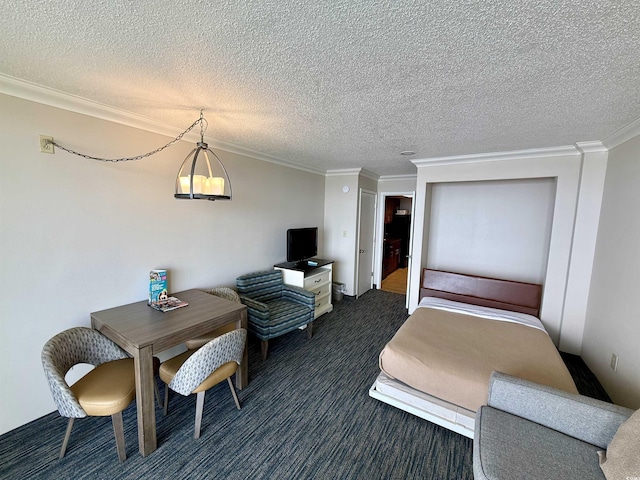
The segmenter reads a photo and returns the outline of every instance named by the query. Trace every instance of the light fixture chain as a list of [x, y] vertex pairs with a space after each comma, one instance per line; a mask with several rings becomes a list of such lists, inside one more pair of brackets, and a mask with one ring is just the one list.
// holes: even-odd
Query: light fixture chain
[[133, 157], [120, 158], [114, 159], [108, 159], [92, 156], [78, 152], [63, 146], [53, 141], [47, 142], [69, 153], [89, 159], [105, 162], [114, 162], [112, 163], [127, 161], [133, 161], [143, 159], [160, 152], [182, 139], [182, 137], [191, 131], [198, 123], [202, 124], [202, 117], [197, 120], [183, 132], [179, 134], [176, 138], [165, 145], [150, 152]]

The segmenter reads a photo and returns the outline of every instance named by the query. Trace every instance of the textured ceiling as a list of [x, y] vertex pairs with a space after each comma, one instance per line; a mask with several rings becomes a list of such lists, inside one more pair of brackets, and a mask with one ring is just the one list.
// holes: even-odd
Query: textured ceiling
[[[636, 0], [593, 1], [435, 0], [428, 1], [296, 0], [225, 1], [185, 0], [125, 1], [0, 0], [0, 73], [76, 95], [181, 128], [191, 125], [203, 107], [209, 123], [208, 136], [280, 159], [319, 170], [363, 167], [380, 175], [409, 174], [416, 172], [409, 159], [567, 145], [582, 141], [601, 140], [640, 117], [640, 2]], [[417, 153], [409, 158], [398, 154], [406, 149]]]

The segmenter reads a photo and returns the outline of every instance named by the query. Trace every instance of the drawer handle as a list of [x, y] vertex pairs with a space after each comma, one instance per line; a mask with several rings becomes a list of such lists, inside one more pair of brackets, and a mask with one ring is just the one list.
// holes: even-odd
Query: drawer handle
[[320, 294], [321, 293], [321, 289], [320, 291], [314, 292], [316, 296]]
[[321, 303], [322, 302], [317, 302], [315, 305], [315, 307], [319, 307]]
[[315, 283], [319, 283], [323, 280], [321, 279], [317, 279], [316, 281], [315, 279]]

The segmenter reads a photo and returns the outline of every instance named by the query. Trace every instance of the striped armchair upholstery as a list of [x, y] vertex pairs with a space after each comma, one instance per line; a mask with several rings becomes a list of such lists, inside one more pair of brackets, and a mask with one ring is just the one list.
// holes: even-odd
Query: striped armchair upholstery
[[303, 326], [307, 326], [307, 336], [311, 339], [315, 308], [315, 294], [301, 288], [284, 284], [281, 270], [274, 270], [251, 273], [237, 278], [236, 283], [241, 302], [247, 306], [249, 332], [261, 340], [262, 357], [266, 360], [269, 339], [277, 337]]

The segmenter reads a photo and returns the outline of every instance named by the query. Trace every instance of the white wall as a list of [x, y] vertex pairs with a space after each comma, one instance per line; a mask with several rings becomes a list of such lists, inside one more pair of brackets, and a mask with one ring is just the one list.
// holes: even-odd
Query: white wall
[[501, 278], [531, 283], [543, 283], [545, 279], [556, 187], [554, 178], [540, 179], [526, 179], [477, 182], [455, 182], [432, 185], [431, 214], [427, 264], [428, 268]]
[[[640, 289], [640, 216], [638, 212], [640, 205], [640, 135], [613, 149], [609, 153], [596, 250], [586, 321], [582, 357], [601, 382], [615, 403], [636, 409], [640, 408], [640, 314], [638, 308], [638, 301]], [[619, 356], [618, 370], [614, 373], [610, 366], [612, 352]]]
[[324, 224], [324, 177], [226, 152], [217, 151], [228, 171], [234, 189], [232, 202], [189, 201], [173, 199], [175, 177], [181, 162], [194, 145], [184, 141], [145, 160], [114, 164], [88, 160], [59, 151], [52, 155], [39, 153], [38, 134], [52, 135], [59, 143], [96, 156], [116, 158], [147, 152], [170, 141], [167, 137], [5, 95], [0, 95], [0, 290], [3, 296], [0, 308], [0, 413], [0, 434], [55, 410], [41, 367], [40, 352], [47, 339], [66, 328], [90, 324], [90, 312], [145, 299], [148, 291], [148, 270], [167, 267], [171, 291], [202, 287], [233, 286], [238, 275], [260, 269], [268, 269], [285, 259], [287, 227]]
[[[359, 171], [350, 170], [330, 172], [326, 175], [325, 186], [324, 248], [324, 258], [334, 260], [333, 273], [333, 281], [345, 284], [345, 295], [355, 296], [355, 253], [357, 237], [357, 213], [359, 190], [358, 191]], [[348, 191], [343, 191], [343, 187], [347, 187]]]

